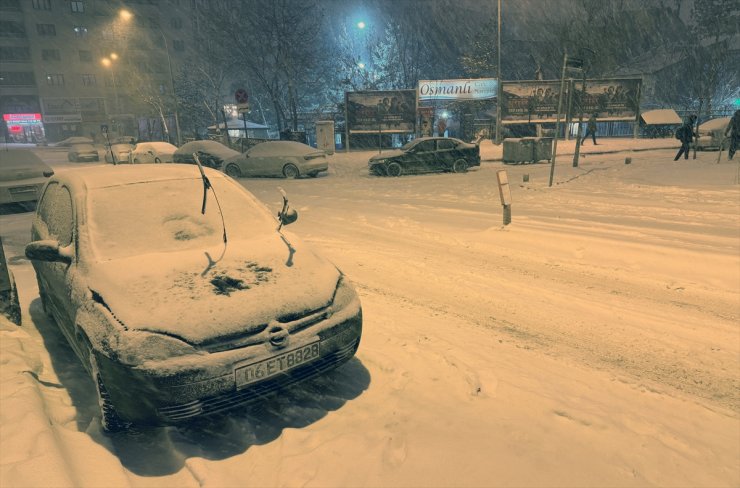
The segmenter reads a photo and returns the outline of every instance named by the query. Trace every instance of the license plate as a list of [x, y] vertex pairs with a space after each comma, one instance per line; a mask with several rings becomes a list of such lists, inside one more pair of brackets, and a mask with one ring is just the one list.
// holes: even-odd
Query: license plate
[[320, 357], [320, 352], [319, 341], [316, 341], [265, 360], [242, 367], [235, 370], [235, 378], [237, 388], [241, 388], [250, 384], [261, 381], [280, 374], [296, 367], [312, 361]]

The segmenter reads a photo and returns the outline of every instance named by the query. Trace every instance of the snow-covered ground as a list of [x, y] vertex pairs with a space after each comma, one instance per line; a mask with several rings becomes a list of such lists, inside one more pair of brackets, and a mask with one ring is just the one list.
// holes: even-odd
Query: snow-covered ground
[[[31, 221], [28, 213], [0, 215], [0, 233], [20, 290], [24, 323], [20, 328], [3, 321], [0, 332], [0, 486], [426, 486], [740, 486], [740, 193], [738, 161], [717, 163], [717, 153], [698, 153], [698, 160], [672, 162], [675, 149], [584, 156], [576, 169], [567, 157], [559, 158], [553, 187], [548, 187], [549, 164], [509, 166], [490, 161], [466, 174], [441, 174], [384, 178], [367, 176], [366, 163], [372, 152], [333, 155], [329, 175], [300, 180], [246, 179], [240, 181], [276, 212], [280, 202], [277, 186], [285, 188], [300, 217], [290, 228], [331, 259], [355, 282], [362, 299], [365, 319], [363, 340], [356, 358], [338, 370], [258, 406], [187, 426], [155, 429], [132, 436], [106, 436], [100, 432], [94, 387], [54, 324], [43, 317], [32, 267], [22, 255]], [[511, 185], [513, 222], [504, 228], [495, 175], [506, 168]], [[40, 150], [60, 172], [71, 166]]]

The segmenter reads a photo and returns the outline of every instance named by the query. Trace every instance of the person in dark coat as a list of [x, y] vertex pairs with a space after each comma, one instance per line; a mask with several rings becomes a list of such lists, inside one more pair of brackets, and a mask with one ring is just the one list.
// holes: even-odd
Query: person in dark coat
[[678, 160], [683, 153], [685, 158], [688, 159], [689, 153], [689, 149], [694, 137], [694, 129], [693, 127], [696, 119], [696, 115], [690, 115], [684, 124], [677, 129], [676, 134], [676, 138], [681, 141], [681, 146], [673, 161]]
[[597, 123], [596, 117], [596, 113], [593, 113], [590, 117], [587, 123], [587, 129], [585, 134], [581, 142], [582, 146], [587, 137], [590, 135], [592, 136], [593, 144], [597, 145], [596, 139]]
[[729, 138], [730, 140], [728, 155], [728, 160], [732, 160], [735, 153], [740, 142], [740, 110], [736, 110], [727, 127], [725, 131], [725, 137]]

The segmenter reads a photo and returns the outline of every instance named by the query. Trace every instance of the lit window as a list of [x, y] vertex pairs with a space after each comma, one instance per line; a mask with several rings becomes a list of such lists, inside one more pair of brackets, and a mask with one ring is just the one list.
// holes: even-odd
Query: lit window
[[47, 84], [53, 86], [64, 86], [64, 78], [63, 74], [47, 74], [46, 79], [47, 77]]
[[74, 31], [76, 36], [79, 37], [83, 37], [87, 36], [88, 32], [88, 31], [87, 27], [83, 26], [74, 26]]

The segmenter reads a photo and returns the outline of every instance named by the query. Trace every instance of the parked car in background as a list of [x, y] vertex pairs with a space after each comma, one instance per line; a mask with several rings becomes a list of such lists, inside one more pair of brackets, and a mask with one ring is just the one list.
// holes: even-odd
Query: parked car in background
[[[50, 180], [38, 204], [26, 253], [35, 268], [42, 307], [52, 316], [90, 375], [97, 390], [103, 426], [107, 431], [124, 430], [131, 425], [176, 423], [258, 400], [286, 386], [326, 372], [349, 360], [358, 348], [362, 330], [361, 303], [351, 284], [333, 264], [311, 251], [297, 237], [278, 228], [275, 217], [252, 193], [220, 172], [204, 168], [212, 190], [206, 190], [199, 170], [191, 165], [152, 165], [145, 172], [131, 165], [107, 165], [61, 172]], [[298, 218], [285, 199], [277, 220], [285, 226]]]
[[174, 154], [178, 147], [166, 142], [142, 142], [137, 144], [131, 152], [129, 158], [129, 162], [137, 164], [140, 163], [169, 163], [173, 162]]
[[196, 164], [193, 155], [196, 152], [202, 165], [216, 169], [221, 169], [224, 161], [231, 158], [240, 156], [241, 153], [232, 149], [217, 141], [205, 140], [199, 140], [186, 143], [175, 151], [174, 155], [173, 162], [177, 163]]
[[38, 200], [43, 186], [54, 173], [53, 169], [46, 164], [33, 152], [27, 149], [3, 148], [0, 152], [0, 204], [32, 202]]
[[698, 128], [698, 134], [695, 143], [698, 150], [715, 149], [719, 149], [722, 143], [722, 149], [727, 149], [730, 143], [729, 139], [725, 139], [724, 134], [732, 117], [722, 117], [713, 119], [700, 124]]
[[87, 143], [76, 143], [71, 145], [68, 154], [68, 159], [70, 162], [93, 161], [99, 161], [99, 154], [97, 149], [94, 145]]
[[384, 152], [370, 158], [368, 165], [371, 174], [382, 176], [399, 176], [403, 174], [431, 172], [466, 172], [470, 166], [480, 166], [480, 149], [478, 145], [465, 142], [459, 139], [443, 137], [423, 137], [411, 141], [398, 150]]
[[106, 146], [105, 151], [105, 161], [109, 163], [128, 163], [130, 154], [136, 145], [128, 142], [115, 142], [110, 145], [110, 147]]
[[246, 152], [224, 161], [223, 170], [226, 174], [234, 178], [256, 176], [295, 178], [306, 175], [313, 177], [318, 176], [320, 172], [328, 170], [328, 161], [325, 152], [299, 142], [289, 141], [269, 141], [257, 144]]

